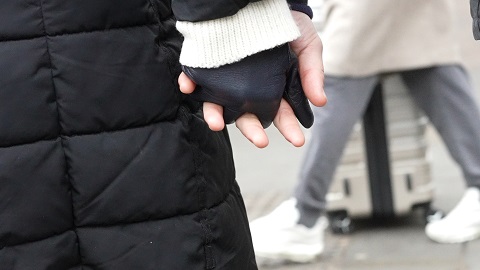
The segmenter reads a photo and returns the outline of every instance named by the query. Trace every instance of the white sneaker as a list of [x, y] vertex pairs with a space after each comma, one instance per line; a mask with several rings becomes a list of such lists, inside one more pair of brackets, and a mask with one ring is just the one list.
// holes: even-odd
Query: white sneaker
[[323, 216], [318, 219], [314, 227], [308, 228], [297, 223], [299, 216], [299, 212], [296, 207], [296, 199], [291, 199], [284, 202], [269, 214], [255, 220], [250, 223], [250, 227], [252, 236], [255, 253], [258, 257], [277, 260], [284, 260], [293, 262], [304, 263], [311, 262], [323, 252], [324, 248], [324, 232], [328, 225], [327, 219]]
[[477, 188], [468, 188], [461, 200], [447, 216], [441, 220], [433, 221], [426, 226], [425, 231], [427, 236], [434, 241], [441, 243], [460, 243], [473, 240], [480, 237], [480, 190]]

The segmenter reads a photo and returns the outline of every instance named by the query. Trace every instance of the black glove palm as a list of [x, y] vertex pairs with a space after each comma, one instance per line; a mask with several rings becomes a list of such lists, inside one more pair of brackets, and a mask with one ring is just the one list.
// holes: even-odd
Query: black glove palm
[[191, 95], [195, 100], [211, 102], [223, 106], [224, 110], [224, 121], [228, 124], [232, 123], [243, 114], [248, 112], [256, 115], [264, 128], [269, 126], [277, 113], [281, 100], [283, 96], [293, 109], [296, 116], [304, 127], [309, 128], [313, 123], [313, 114], [302, 88], [298, 73], [298, 61], [286, 44], [276, 48], [258, 53], [245, 58], [238, 62], [212, 69], [200, 68], [194, 68], [183, 66], [183, 72], [197, 84], [197, 88]]

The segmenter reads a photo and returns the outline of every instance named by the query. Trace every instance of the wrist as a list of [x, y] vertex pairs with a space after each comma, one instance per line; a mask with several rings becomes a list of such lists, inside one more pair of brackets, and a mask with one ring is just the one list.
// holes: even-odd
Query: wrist
[[180, 57], [180, 62], [184, 65], [191, 67], [213, 68], [236, 62], [246, 57], [262, 51], [270, 49], [294, 40], [300, 36], [299, 30], [293, 18], [290, 10], [285, 0], [264, 0], [251, 3], [232, 16], [208, 21], [196, 22], [177, 21], [177, 29], [184, 35], [184, 40]]

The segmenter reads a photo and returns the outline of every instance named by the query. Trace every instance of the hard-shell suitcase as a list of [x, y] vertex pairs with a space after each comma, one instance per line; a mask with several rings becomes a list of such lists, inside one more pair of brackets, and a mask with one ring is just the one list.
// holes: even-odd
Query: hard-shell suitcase
[[407, 215], [411, 213], [413, 209], [420, 208], [424, 211], [425, 219], [437, 218], [441, 213], [431, 208], [431, 204], [434, 195], [432, 181], [430, 175], [430, 166], [426, 156], [427, 146], [425, 139], [425, 133], [427, 122], [425, 117], [414, 104], [406, 89], [394, 77], [382, 81], [375, 89], [365, 113], [362, 121], [355, 126], [334, 177], [327, 198], [327, 211], [329, 215], [331, 229], [337, 233], [349, 233], [352, 229], [352, 219], [369, 217], [382, 218], [389, 218]]

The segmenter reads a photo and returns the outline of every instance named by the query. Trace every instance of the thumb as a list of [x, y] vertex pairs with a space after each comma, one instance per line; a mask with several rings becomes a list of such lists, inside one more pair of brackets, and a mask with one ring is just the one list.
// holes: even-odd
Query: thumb
[[303, 88], [307, 97], [311, 103], [317, 106], [322, 106], [326, 104], [327, 100], [324, 90], [324, 71], [322, 54], [323, 46], [322, 42], [312, 22], [309, 17], [302, 13], [293, 11], [292, 14], [301, 33], [300, 37], [290, 43], [291, 48], [298, 57], [300, 78], [301, 78]]
[[320, 39], [314, 39], [302, 49], [297, 51], [300, 78], [305, 94], [312, 104], [316, 106], [322, 106], [326, 104], [327, 100], [324, 90], [324, 74], [322, 54], [322, 47]]
[[194, 91], [196, 86], [195, 82], [188, 77], [184, 72], [182, 72], [179, 77], [178, 80], [179, 87], [181, 92], [185, 94], [190, 94]]

